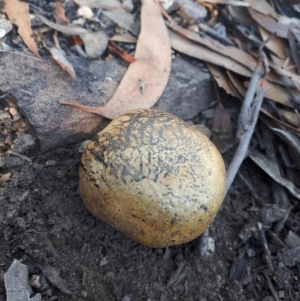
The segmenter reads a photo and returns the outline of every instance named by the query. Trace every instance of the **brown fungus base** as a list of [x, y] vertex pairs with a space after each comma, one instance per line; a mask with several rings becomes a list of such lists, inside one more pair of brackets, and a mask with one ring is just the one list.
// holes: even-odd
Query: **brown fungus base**
[[221, 205], [224, 196], [226, 175], [223, 159], [218, 151], [211, 141], [200, 132], [179, 119], [167, 113], [149, 109], [132, 111], [115, 119], [102, 131], [95, 136], [88, 145], [82, 157], [80, 168], [80, 193], [85, 204], [90, 212], [136, 241], [151, 247], [160, 248], [187, 242], [202, 234], [213, 219]]

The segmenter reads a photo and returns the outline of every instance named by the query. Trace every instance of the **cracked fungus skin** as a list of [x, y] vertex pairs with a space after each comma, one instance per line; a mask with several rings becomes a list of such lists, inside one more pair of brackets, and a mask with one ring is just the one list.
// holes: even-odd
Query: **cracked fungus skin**
[[89, 211], [97, 217], [119, 230], [134, 240], [147, 246], [160, 248], [185, 243], [195, 238], [204, 232], [216, 214], [221, 205], [225, 191], [226, 172], [223, 160], [217, 149], [207, 137], [181, 120], [172, 115], [155, 110], [144, 109], [129, 112], [115, 119], [103, 130], [96, 135], [89, 143], [82, 157], [80, 167], [80, 194]]

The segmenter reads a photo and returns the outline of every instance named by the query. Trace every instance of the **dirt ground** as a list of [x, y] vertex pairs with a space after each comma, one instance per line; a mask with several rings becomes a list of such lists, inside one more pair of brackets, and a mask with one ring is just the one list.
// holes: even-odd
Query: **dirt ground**
[[[25, 127], [24, 119], [14, 121], [3, 102], [0, 113], [1, 150], [2, 158], [0, 171], [2, 175], [11, 174], [9, 179], [2, 178], [0, 189], [0, 225], [1, 229], [0, 244], [0, 300], [6, 300], [3, 277], [13, 260], [17, 259], [26, 264], [29, 270], [30, 282], [35, 292], [41, 292], [44, 300], [159, 300], [163, 301], [172, 300], [275, 300], [270, 289], [274, 289], [279, 300], [300, 300], [299, 285], [299, 262], [289, 264], [278, 255], [287, 249], [283, 241], [290, 229], [295, 233], [300, 233], [298, 204], [279, 187], [272, 184], [270, 179], [249, 160], [245, 161], [241, 173], [255, 188], [253, 193], [241, 179], [237, 178], [219, 213], [209, 229], [209, 234], [186, 244], [166, 249], [152, 249], [136, 243], [94, 217], [87, 210], [79, 197], [78, 184], [79, 144], [57, 149], [44, 153], [39, 152], [37, 143], [24, 153], [26, 159], [4, 154], [8, 149], [7, 141], [15, 139]], [[272, 271], [266, 260], [262, 237], [258, 229], [258, 223], [262, 223], [268, 246], [271, 252]], [[292, 206], [287, 220], [278, 232], [278, 222], [291, 202]], [[49, 266], [60, 272], [60, 278], [56, 275], [51, 283], [45, 275]], [[280, 204], [274, 197], [274, 188], [282, 195], [288, 196], [288, 204]], [[224, 154], [225, 161], [229, 161], [230, 154]]]

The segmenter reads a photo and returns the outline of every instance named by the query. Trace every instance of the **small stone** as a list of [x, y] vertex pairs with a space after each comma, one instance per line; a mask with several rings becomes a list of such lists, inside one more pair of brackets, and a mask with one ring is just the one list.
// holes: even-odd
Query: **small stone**
[[12, 264], [4, 276], [5, 285], [6, 291], [7, 301], [30, 301], [30, 293], [32, 292], [31, 288], [28, 283], [28, 267], [17, 260], [14, 260]]
[[15, 224], [16, 226], [19, 230], [19, 232], [23, 232], [26, 228], [26, 224], [25, 220], [21, 217], [16, 217], [15, 220]]
[[93, 17], [94, 15], [94, 14], [91, 8], [87, 6], [83, 6], [79, 8], [77, 12], [77, 15], [86, 19], [89, 19]]
[[199, 32], [199, 28], [198, 25], [194, 24], [191, 25], [187, 28], [191, 31], [198, 33]]
[[85, 22], [85, 19], [83, 18], [79, 18], [75, 20], [71, 23], [74, 25], [83, 26]]
[[86, 148], [87, 144], [91, 141], [90, 140], [87, 140], [83, 141], [80, 145], [78, 149], [79, 153], [83, 153]]
[[290, 230], [287, 235], [285, 239], [284, 238], [284, 243], [290, 248], [294, 248], [300, 246], [300, 237], [292, 231]]
[[0, 39], [2, 39], [5, 35], [11, 31], [13, 27], [11, 23], [8, 19], [0, 19]]
[[0, 111], [0, 120], [10, 119], [11, 117], [11, 116], [8, 111]]
[[37, 294], [29, 300], [33, 301], [42, 301], [42, 298], [40, 293]]
[[196, 128], [206, 136], [209, 138], [211, 138], [211, 130], [204, 125], [202, 124], [198, 124], [193, 126]]
[[[0, 71], [5, 72], [5, 77], [0, 77], [0, 86], [5, 90], [31, 82], [36, 84], [28, 86], [28, 94], [21, 89], [15, 89], [13, 94], [17, 101], [18, 110], [27, 118], [27, 122], [35, 133], [41, 147], [43, 151], [73, 143], [83, 141], [92, 137], [107, 125], [108, 121], [95, 114], [90, 114], [65, 106], [58, 105], [58, 100], [72, 101], [89, 106], [104, 106], [114, 93], [128, 68], [119, 60], [106, 61], [98, 60], [94, 61], [84, 60], [80, 57], [68, 57], [73, 67], [82, 70], [78, 75], [77, 85], [74, 85], [74, 80], [70, 77], [65, 76], [65, 73], [48, 59], [33, 67], [31, 58], [13, 55], [9, 52], [5, 52], [0, 57]], [[179, 55], [172, 63], [172, 69], [167, 87], [154, 108], [170, 113], [184, 120], [192, 119], [202, 111], [208, 109], [214, 94], [212, 87], [211, 77], [200, 63], [193, 62]], [[28, 74], [24, 75], [23, 69], [28, 70]], [[113, 80], [110, 82], [104, 79], [109, 77]], [[0, 120], [3, 114], [0, 110]], [[10, 119], [10, 114], [6, 111]]]
[[164, 10], [168, 11], [174, 4], [175, 1], [173, 0], [159, 0], [160, 5], [164, 8]]
[[29, 134], [23, 133], [15, 140], [12, 148], [14, 152], [16, 152], [20, 154], [24, 153], [29, 150], [33, 148], [35, 146], [36, 140], [33, 136]]
[[202, 21], [207, 15], [207, 11], [205, 7], [199, 3], [191, 1], [192, 0], [177, 0], [176, 2], [179, 6], [180, 7], [178, 12], [176, 13], [179, 15], [183, 18], [186, 23], [191, 24], [195, 24], [199, 21]]
[[81, 296], [85, 298], [88, 296], [87, 292], [83, 290], [81, 292]]
[[16, 108], [15, 107], [11, 107], [10, 109], [9, 107], [9, 113], [10, 113], [12, 117], [18, 114], [18, 112]]
[[3, 175], [2, 175], [0, 179], [1, 182], [5, 182], [9, 180], [12, 174], [11, 173], [7, 173]]
[[51, 288], [48, 289], [43, 292], [43, 293], [45, 296], [50, 297], [53, 295], [53, 292]]
[[56, 161], [54, 160], [48, 160], [47, 162], [46, 160], [45, 166], [52, 166], [56, 164]]
[[109, 263], [108, 259], [109, 258], [105, 257], [101, 260], [100, 265], [101, 266], [103, 266]]
[[278, 291], [278, 298], [281, 299], [285, 299], [285, 292], [283, 290], [279, 290], [281, 291]]
[[0, 167], [6, 167], [11, 168], [18, 167], [23, 165], [23, 161], [19, 158], [15, 157], [5, 156], [4, 157], [0, 157]]
[[123, 6], [126, 11], [131, 12], [133, 11], [134, 7], [132, 0], [123, 0]]

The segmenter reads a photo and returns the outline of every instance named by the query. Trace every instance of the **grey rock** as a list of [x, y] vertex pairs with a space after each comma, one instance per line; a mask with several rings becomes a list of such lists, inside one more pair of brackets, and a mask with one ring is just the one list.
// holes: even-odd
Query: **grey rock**
[[16, 152], [22, 154], [31, 149], [35, 146], [36, 142], [36, 138], [29, 134], [25, 133], [23, 133], [15, 140], [12, 148], [14, 152]]
[[292, 231], [290, 230], [287, 235], [285, 239], [284, 238], [284, 242], [288, 247], [292, 248], [295, 248], [300, 246], [300, 237]]
[[28, 283], [28, 270], [27, 266], [21, 263], [17, 260], [14, 260], [12, 264], [4, 276], [5, 286], [6, 289], [7, 301], [31, 301], [30, 297], [31, 289], [30, 285]]
[[181, 57], [172, 61], [172, 66], [171, 73], [168, 84], [162, 96], [153, 108], [170, 113], [184, 120], [190, 120], [202, 111], [208, 109], [211, 102], [215, 100], [215, 94], [214, 94], [210, 75], [201, 64], [193, 64], [188, 60]]
[[[42, 150], [46, 150], [72, 143], [76, 143], [90, 138], [107, 125], [109, 121], [95, 114], [86, 113], [70, 107], [58, 105], [58, 101], [67, 101], [89, 106], [104, 106], [114, 93], [126, 71], [127, 64], [118, 59], [107, 61], [90, 61], [83, 58], [69, 57], [68, 59], [75, 69], [78, 80], [74, 80], [55, 63], [49, 58], [44, 58], [42, 62], [28, 56], [24, 56], [13, 53], [5, 53], [0, 56], [0, 83], [1, 89], [11, 91], [11, 95], [15, 97], [16, 104], [21, 112], [28, 120], [33, 136], [37, 137]], [[172, 68], [169, 82], [162, 96], [154, 107], [163, 111], [169, 112], [183, 119], [190, 119], [197, 115], [200, 111], [208, 109], [210, 103], [214, 98], [210, 77], [201, 64], [193, 62], [178, 56], [172, 63]]]
[[5, 156], [1, 157], [0, 155], [0, 167], [5, 167], [12, 168], [22, 166], [24, 163], [24, 161], [19, 158], [15, 157]]
[[42, 297], [40, 293], [37, 293], [37, 294], [29, 300], [33, 301], [42, 301]]
[[184, 19], [186, 23], [191, 24], [197, 23], [198, 21], [202, 21], [207, 15], [207, 11], [205, 7], [199, 3], [195, 2], [191, 0], [176, 0], [177, 5], [179, 6], [179, 11], [176, 13], [178, 14]]
[[67, 285], [64, 280], [60, 277], [60, 271], [54, 267], [50, 265], [46, 264], [46, 265], [40, 267], [45, 277], [56, 287], [63, 293], [68, 295], [72, 295], [72, 293], [69, 289]]
[[280, 261], [286, 266], [290, 267], [295, 265], [295, 264], [300, 262], [300, 246], [295, 248], [294, 248], [290, 250], [284, 252], [278, 255], [277, 258]]

